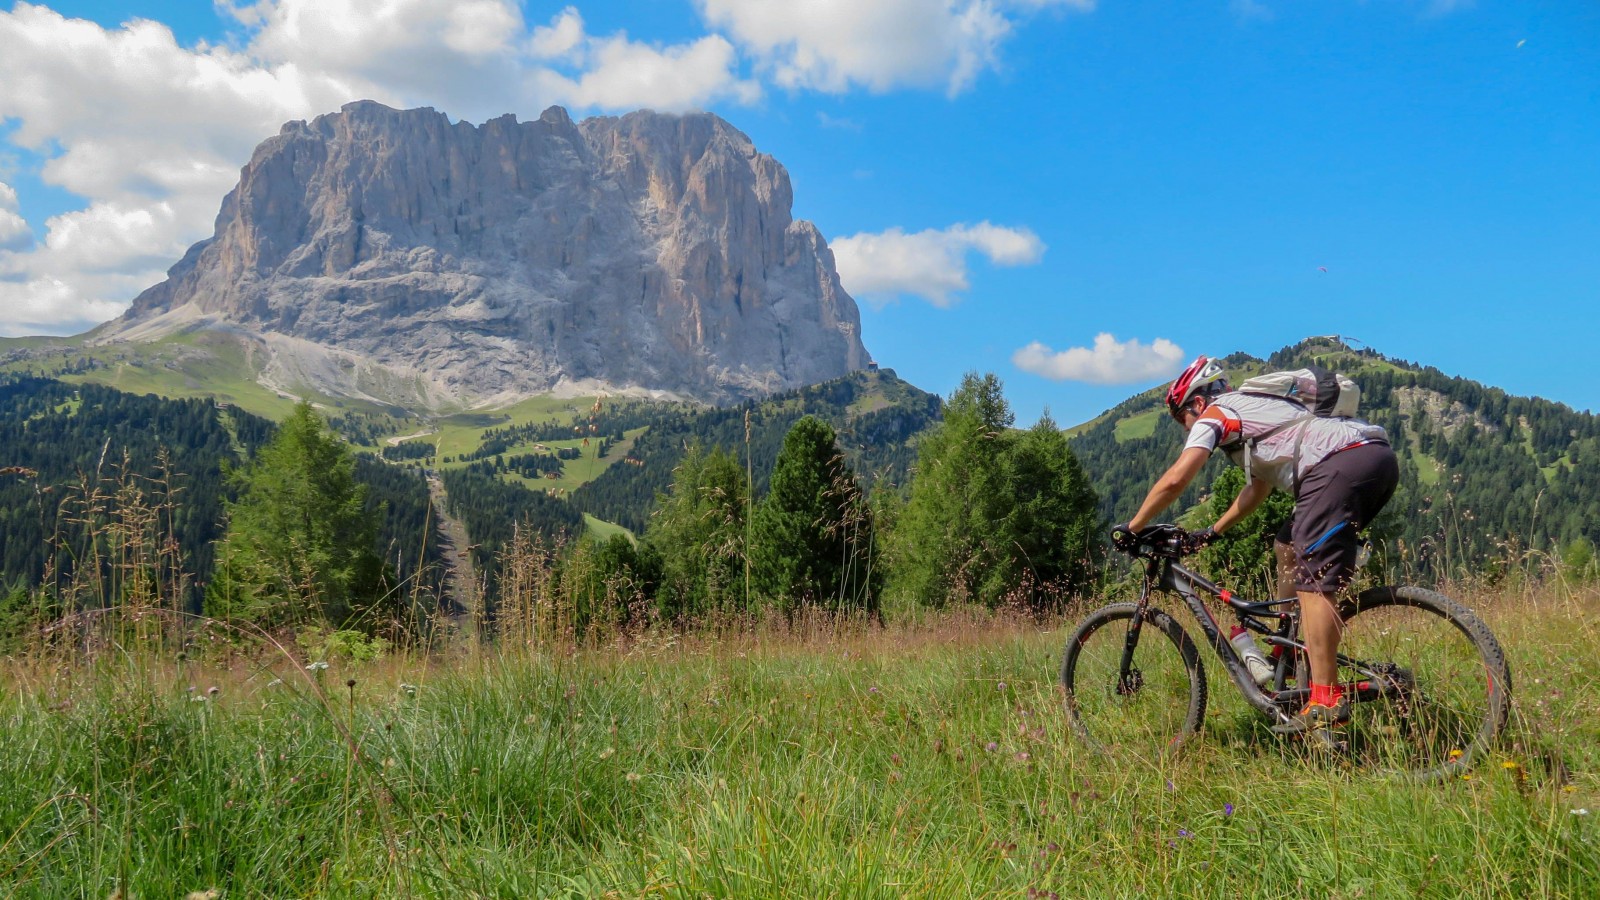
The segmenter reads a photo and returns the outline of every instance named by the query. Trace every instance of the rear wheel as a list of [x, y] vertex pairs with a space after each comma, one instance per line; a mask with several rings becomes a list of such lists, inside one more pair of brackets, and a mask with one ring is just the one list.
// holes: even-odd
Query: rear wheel
[[1128, 669], [1123, 669], [1122, 661], [1138, 608], [1133, 603], [1120, 603], [1101, 608], [1084, 619], [1067, 643], [1060, 673], [1068, 722], [1080, 738], [1097, 751], [1159, 755], [1175, 749], [1199, 728], [1206, 700], [1206, 684], [1197, 648], [1178, 622], [1162, 611], [1147, 607], [1144, 620], [1139, 625]]
[[1413, 587], [1373, 588], [1339, 604], [1344, 627], [1339, 650], [1339, 680], [1354, 701], [1348, 735], [1350, 751], [1357, 762], [1409, 779], [1433, 780], [1464, 772], [1484, 756], [1504, 726], [1509, 711], [1511, 680], [1504, 653], [1491, 632], [1474, 613], [1440, 593]]

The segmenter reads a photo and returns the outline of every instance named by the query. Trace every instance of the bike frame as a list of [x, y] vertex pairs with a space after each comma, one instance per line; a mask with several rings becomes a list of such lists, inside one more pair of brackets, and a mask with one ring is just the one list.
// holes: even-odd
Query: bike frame
[[[1169, 592], [1183, 600], [1231, 680], [1251, 706], [1275, 722], [1288, 722], [1310, 697], [1307, 685], [1286, 686], [1287, 679], [1295, 672], [1296, 658], [1307, 650], [1299, 638], [1299, 609], [1280, 608], [1298, 602], [1294, 600], [1255, 602], [1237, 598], [1231, 592], [1177, 563], [1177, 554], [1168, 547], [1145, 545], [1133, 553], [1146, 564], [1140, 599], [1126, 637], [1119, 673], [1119, 685], [1130, 686], [1133, 656], [1154, 592]], [[1201, 598], [1204, 593], [1226, 604], [1244, 628], [1261, 636], [1268, 646], [1284, 648], [1276, 662], [1269, 691], [1259, 686]], [[1361, 702], [1405, 693], [1411, 679], [1409, 673], [1389, 664], [1363, 662], [1338, 653], [1338, 664], [1362, 675], [1361, 680], [1342, 684], [1352, 701]]]
[[[1128, 630], [1119, 675], [1125, 680], [1132, 666], [1132, 659], [1153, 593], [1168, 592], [1179, 597], [1188, 608], [1230, 678], [1252, 707], [1276, 722], [1286, 722], [1304, 703], [1309, 691], [1303, 687], [1286, 688], [1285, 682], [1294, 672], [1295, 654], [1305, 653], [1305, 645], [1298, 640], [1299, 611], [1279, 608], [1294, 602], [1290, 600], [1254, 602], [1237, 598], [1229, 591], [1181, 565], [1171, 556], [1140, 553], [1146, 569], [1136, 614]], [[1271, 693], [1258, 686], [1245, 664], [1199, 596], [1203, 593], [1220, 600], [1233, 611], [1244, 628], [1262, 636], [1267, 644], [1285, 649], [1275, 663]]]

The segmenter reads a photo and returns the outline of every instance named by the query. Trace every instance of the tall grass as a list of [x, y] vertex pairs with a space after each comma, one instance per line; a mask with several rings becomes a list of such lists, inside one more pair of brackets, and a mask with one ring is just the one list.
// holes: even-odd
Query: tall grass
[[0, 685], [0, 892], [21, 897], [178, 897], [214, 889], [224, 897], [561, 896], [1083, 896], [1592, 897], [1600, 884], [1600, 591], [1551, 585], [1546, 591], [1468, 595], [1507, 645], [1518, 686], [1518, 714], [1505, 744], [1468, 779], [1417, 787], [1306, 759], [1264, 731], [1242, 701], [1218, 691], [1202, 736], [1177, 760], [1094, 757], [1065, 733], [1054, 675], [1066, 624], [958, 611], [882, 628], [835, 617], [798, 626], [684, 635], [656, 630], [586, 651], [520, 644], [469, 656], [406, 656], [313, 669], [283, 654], [229, 664], [158, 652], [102, 654], [89, 664], [63, 665], [43, 656], [6, 663]]
[[1062, 641], [1081, 608], [1044, 621], [1013, 612], [900, 610], [890, 621], [807, 613], [766, 622], [716, 620], [683, 633], [638, 611], [610, 620], [594, 612], [637, 601], [630, 586], [606, 583], [593, 598], [568, 592], [560, 550], [520, 535], [507, 550], [493, 645], [448, 643], [361, 663], [304, 658], [284, 639], [186, 615], [183, 570], [168, 539], [172, 489], [95, 478], [62, 506], [80, 535], [62, 549], [72, 568], [35, 593], [36, 621], [21, 652], [0, 662], [0, 896], [30, 897], [1027, 896], [1595, 897], [1600, 879], [1600, 588], [1569, 580], [1545, 558], [1528, 555], [1495, 585], [1445, 585], [1484, 616], [1509, 652], [1518, 705], [1505, 741], [1470, 777], [1432, 786], [1402, 785], [1341, 764], [1307, 759], [1271, 734], [1210, 666], [1213, 691], [1204, 733], [1177, 758], [1096, 757], [1066, 734], [1055, 677]]

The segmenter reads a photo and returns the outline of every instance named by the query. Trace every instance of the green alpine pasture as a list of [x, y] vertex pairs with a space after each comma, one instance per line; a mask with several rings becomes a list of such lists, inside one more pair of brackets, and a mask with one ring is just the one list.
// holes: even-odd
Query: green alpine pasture
[[1341, 897], [1594, 897], [1600, 875], [1600, 592], [1557, 590], [1473, 597], [1512, 655], [1518, 709], [1508, 739], [1468, 777], [1433, 785], [1404, 784], [1306, 756], [1269, 733], [1216, 679], [1206, 729], [1177, 759], [1093, 756], [1065, 733], [1054, 673], [1069, 623], [950, 612], [878, 626], [818, 622], [689, 636], [659, 632], [583, 650], [486, 649], [474, 655], [414, 655], [320, 668], [268, 650], [255, 661], [207, 662], [137, 653], [103, 655], [91, 664], [38, 657], [7, 661], [0, 679], [0, 883], [9, 897]]

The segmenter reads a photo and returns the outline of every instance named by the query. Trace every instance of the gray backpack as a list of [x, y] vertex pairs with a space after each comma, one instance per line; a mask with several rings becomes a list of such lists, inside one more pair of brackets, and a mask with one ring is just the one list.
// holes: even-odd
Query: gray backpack
[[1302, 369], [1273, 372], [1247, 379], [1236, 389], [1240, 392], [1278, 397], [1293, 401], [1304, 407], [1311, 416], [1349, 418], [1356, 416], [1360, 400], [1360, 389], [1354, 381], [1345, 375], [1313, 365]]
[[[1253, 448], [1262, 441], [1316, 418], [1354, 418], [1358, 410], [1360, 398], [1360, 387], [1348, 376], [1313, 365], [1301, 369], [1273, 372], [1247, 379], [1238, 386], [1238, 392], [1286, 399], [1304, 408], [1307, 414], [1282, 424], [1248, 440], [1241, 439], [1225, 451], [1243, 450], [1243, 465], [1247, 484], [1252, 480], [1250, 461]], [[1303, 430], [1293, 449], [1296, 489], [1299, 481], [1298, 471]]]

